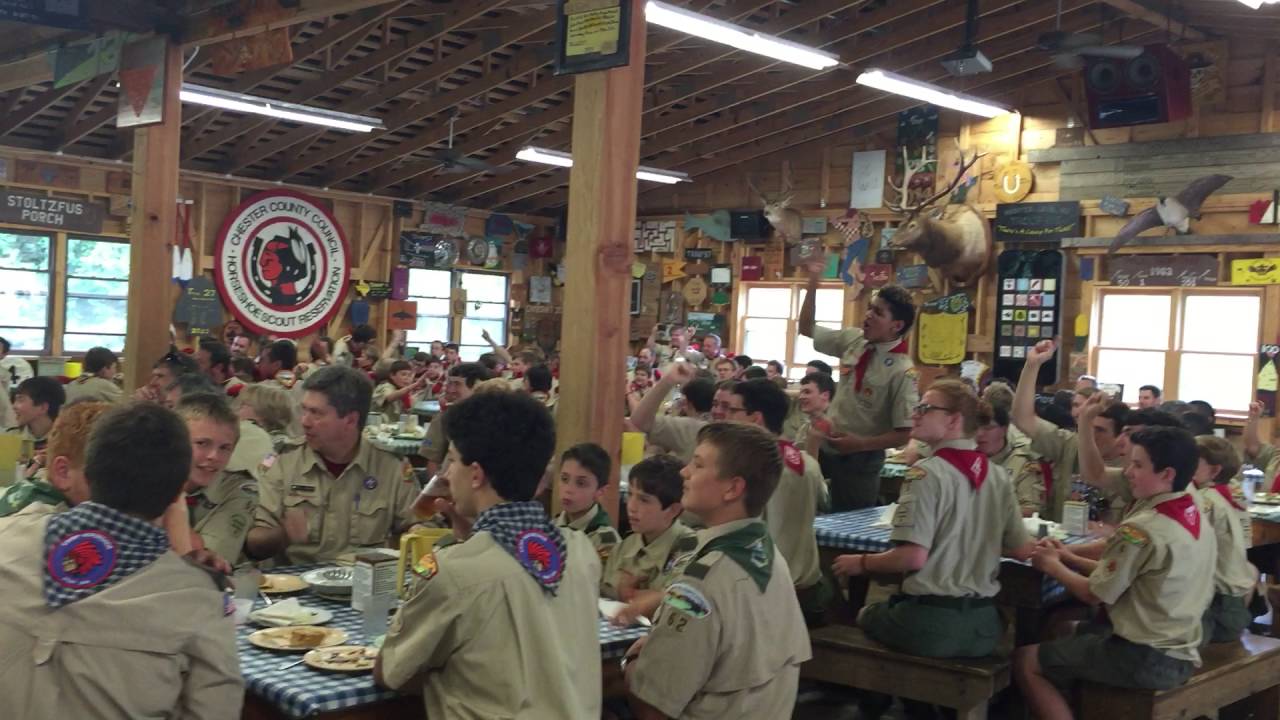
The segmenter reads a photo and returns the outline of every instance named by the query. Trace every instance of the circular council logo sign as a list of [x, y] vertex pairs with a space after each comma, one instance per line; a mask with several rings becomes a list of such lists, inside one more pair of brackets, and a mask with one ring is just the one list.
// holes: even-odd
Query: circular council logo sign
[[221, 296], [236, 318], [253, 331], [285, 337], [301, 337], [319, 329], [339, 310], [348, 286], [351, 261], [347, 239], [333, 215], [313, 197], [287, 190], [269, 190], [251, 196], [225, 218], [216, 240], [215, 278]]

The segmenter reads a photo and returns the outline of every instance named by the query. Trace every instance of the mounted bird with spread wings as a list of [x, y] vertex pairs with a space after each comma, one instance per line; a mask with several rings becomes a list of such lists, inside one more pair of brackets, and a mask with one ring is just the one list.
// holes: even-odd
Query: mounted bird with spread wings
[[1231, 180], [1232, 176], [1217, 174], [1202, 177], [1193, 181], [1174, 197], [1158, 197], [1155, 205], [1137, 214], [1117, 233], [1107, 253], [1113, 254], [1121, 247], [1142, 232], [1162, 225], [1182, 235], [1190, 232], [1190, 219], [1200, 220], [1200, 208], [1207, 197]]

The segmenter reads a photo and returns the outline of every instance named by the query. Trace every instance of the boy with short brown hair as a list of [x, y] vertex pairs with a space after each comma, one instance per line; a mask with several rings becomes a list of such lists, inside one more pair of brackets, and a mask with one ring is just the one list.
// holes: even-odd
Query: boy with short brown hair
[[607, 561], [611, 552], [621, 541], [621, 537], [612, 524], [610, 516], [600, 504], [611, 475], [612, 464], [608, 454], [602, 447], [594, 443], [581, 443], [570, 448], [562, 454], [559, 480], [562, 511], [555, 518], [555, 525], [581, 531], [591, 540], [603, 562]]
[[672, 455], [656, 455], [643, 460], [632, 468], [628, 480], [627, 514], [632, 532], [610, 555], [602, 576], [601, 591], [602, 596], [630, 603], [646, 590], [659, 597], [680, 556], [693, 550], [697, 543], [694, 532], [678, 519], [684, 507], [680, 503], [682, 492], [681, 462]]
[[708, 526], [697, 533], [698, 545], [682, 575], [667, 588], [650, 635], [632, 646], [622, 664], [635, 713], [639, 719], [722, 717], [738, 720], [771, 720], [791, 716], [796, 699], [800, 664], [811, 658], [808, 636], [786, 563], [760, 517], [779, 480], [783, 462], [776, 438], [763, 428], [738, 422], [714, 422], [701, 429], [692, 461], [683, 470], [683, 506], [703, 519]]
[[1248, 606], [1258, 578], [1258, 570], [1248, 561], [1246, 553], [1251, 544], [1252, 522], [1242, 491], [1230, 483], [1241, 467], [1238, 454], [1227, 440], [1213, 436], [1199, 436], [1195, 438], [1199, 455], [1198, 466], [1192, 480], [1206, 504], [1206, 514], [1213, 528], [1217, 546], [1217, 556], [1214, 577], [1214, 596], [1202, 619], [1203, 644], [1236, 641], [1252, 620]]

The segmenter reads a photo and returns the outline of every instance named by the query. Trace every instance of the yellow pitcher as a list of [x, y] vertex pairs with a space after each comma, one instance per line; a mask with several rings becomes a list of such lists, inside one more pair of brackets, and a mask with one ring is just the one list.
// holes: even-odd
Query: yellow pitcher
[[404, 599], [414, 573], [425, 576], [432, 574], [435, 562], [434, 547], [436, 542], [452, 532], [448, 528], [418, 528], [410, 532], [403, 534], [400, 539], [400, 553], [397, 565], [396, 584], [398, 595]]

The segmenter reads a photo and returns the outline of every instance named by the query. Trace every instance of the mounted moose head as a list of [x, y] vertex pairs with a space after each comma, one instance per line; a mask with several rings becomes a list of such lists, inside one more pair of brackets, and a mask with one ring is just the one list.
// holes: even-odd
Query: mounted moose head
[[789, 175], [784, 179], [784, 186], [780, 193], [773, 194], [765, 193], [759, 190], [752, 177], [748, 174], [747, 181], [752, 191], [759, 199], [762, 204], [766, 218], [783, 241], [787, 244], [793, 244], [801, 241], [803, 220], [801, 213], [789, 207], [794, 195], [794, 191]]
[[919, 254], [926, 265], [937, 270], [954, 283], [963, 286], [975, 279], [986, 269], [992, 251], [992, 242], [988, 222], [982, 214], [967, 204], [949, 204], [935, 208], [935, 203], [951, 194], [969, 170], [983, 155], [978, 153], [966, 161], [962, 150], [956, 177], [945, 189], [915, 203], [910, 202], [911, 177], [928, 162], [924, 153], [920, 162], [915, 164], [910, 161], [904, 148], [904, 176], [900, 186], [890, 185], [899, 196], [896, 203], [889, 203], [886, 207], [903, 217], [891, 241], [891, 249], [912, 251]]

